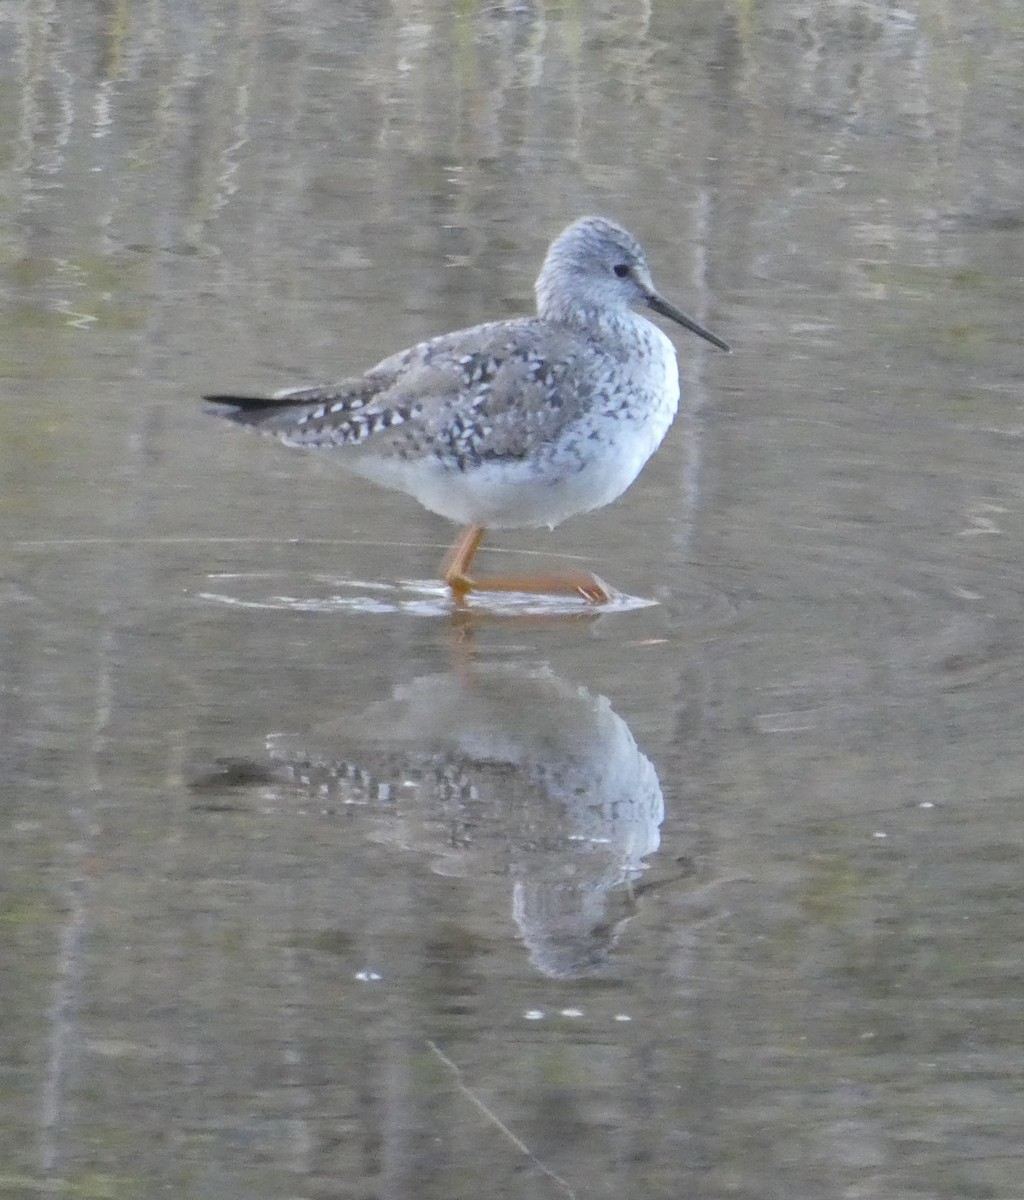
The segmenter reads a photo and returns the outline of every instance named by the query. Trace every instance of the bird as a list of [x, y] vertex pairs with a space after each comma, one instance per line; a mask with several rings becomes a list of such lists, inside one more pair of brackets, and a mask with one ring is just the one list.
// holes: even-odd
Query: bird
[[677, 412], [681, 391], [674, 345], [660, 328], [633, 309], [640, 306], [679, 325], [727, 353], [730, 346], [665, 299], [656, 289], [644, 250], [632, 234], [610, 219], [587, 215], [572, 222], [551, 242], [535, 284], [537, 315], [489, 322], [434, 337], [386, 358], [364, 373], [327, 386], [292, 387], [269, 396], [217, 393], [204, 396], [213, 413], [276, 438], [288, 446], [334, 452], [345, 466], [362, 478], [411, 495], [425, 508], [463, 527], [441, 566], [441, 577], [460, 607], [472, 592], [503, 591], [568, 595], [596, 605], [611, 603], [617, 593], [596, 575], [578, 570], [529, 576], [476, 577], [471, 564], [488, 529], [555, 527], [569, 517], [611, 504], [631, 485], [663, 439]]

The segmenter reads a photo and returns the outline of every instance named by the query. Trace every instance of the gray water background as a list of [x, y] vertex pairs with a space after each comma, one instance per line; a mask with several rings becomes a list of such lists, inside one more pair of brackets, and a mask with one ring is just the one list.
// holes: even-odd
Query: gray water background
[[[280, 1198], [534, 1196], [1020, 1199], [1024, 1174], [1024, 516], [1021, 316], [1024, 293], [1024, 10], [1016, 2], [644, 3], [18, 2], [0, 5], [0, 751], [0, 1196]], [[579, 563], [656, 606], [582, 619], [453, 620], [432, 580], [453, 530], [408, 500], [211, 420], [198, 395], [344, 377], [433, 332], [527, 311], [546, 242], [570, 219], [589, 210], [620, 219], [643, 240], [662, 291], [733, 344], [728, 358], [678, 330], [685, 406], [662, 450], [618, 504], [547, 533], [496, 534], [480, 561], [492, 569]]]

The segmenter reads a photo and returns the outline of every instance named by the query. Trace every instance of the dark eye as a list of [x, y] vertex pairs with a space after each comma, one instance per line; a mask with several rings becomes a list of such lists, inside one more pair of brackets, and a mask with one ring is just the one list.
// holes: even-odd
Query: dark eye
[[630, 275], [630, 268], [628, 264], [621, 263], [614, 266], [613, 271], [616, 277], [622, 280]]

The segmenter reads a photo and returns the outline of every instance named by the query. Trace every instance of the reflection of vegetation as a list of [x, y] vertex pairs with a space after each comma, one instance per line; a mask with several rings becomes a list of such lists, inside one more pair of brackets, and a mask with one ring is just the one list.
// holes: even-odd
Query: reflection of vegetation
[[923, 265], [888, 261], [867, 263], [861, 269], [871, 282], [929, 296], [941, 289], [956, 291], [971, 291], [981, 288], [988, 280], [987, 275], [979, 269], [963, 268], [952, 268], [942, 265]]
[[51, 922], [54, 912], [54, 906], [49, 897], [39, 894], [30, 898], [20, 897], [10, 899], [0, 904], [0, 929], [7, 934], [14, 930], [33, 930], [46, 927]]
[[4, 327], [10, 332], [36, 329], [54, 331], [64, 328], [83, 328], [95, 325], [103, 329], [122, 331], [137, 328], [144, 316], [137, 302], [139, 287], [137, 278], [142, 260], [139, 256], [96, 256], [71, 259], [21, 257], [4, 266], [2, 274], [17, 297], [5, 313]]
[[800, 900], [800, 908], [806, 916], [824, 925], [837, 926], [856, 912], [860, 891], [865, 881], [855, 870], [847, 858], [835, 855], [819, 855], [813, 861], [814, 873], [809, 868], [807, 878]]

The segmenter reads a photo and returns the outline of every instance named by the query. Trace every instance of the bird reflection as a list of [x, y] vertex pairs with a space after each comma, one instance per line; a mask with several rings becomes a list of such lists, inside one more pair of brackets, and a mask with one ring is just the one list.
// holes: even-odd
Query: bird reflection
[[204, 782], [245, 784], [260, 781], [289, 785], [314, 798], [320, 810], [363, 805], [392, 816], [386, 837], [430, 855], [441, 872], [459, 872], [458, 858], [473, 850], [497, 854], [513, 881], [513, 915], [535, 967], [550, 977], [594, 974], [604, 966], [634, 906], [634, 882], [644, 869], [644, 859], [658, 850], [664, 809], [657, 773], [607, 699], [559, 678], [548, 668], [502, 664], [417, 678], [394, 688], [393, 696], [308, 737], [276, 735], [267, 740], [271, 758], [266, 764], [225, 762]]

